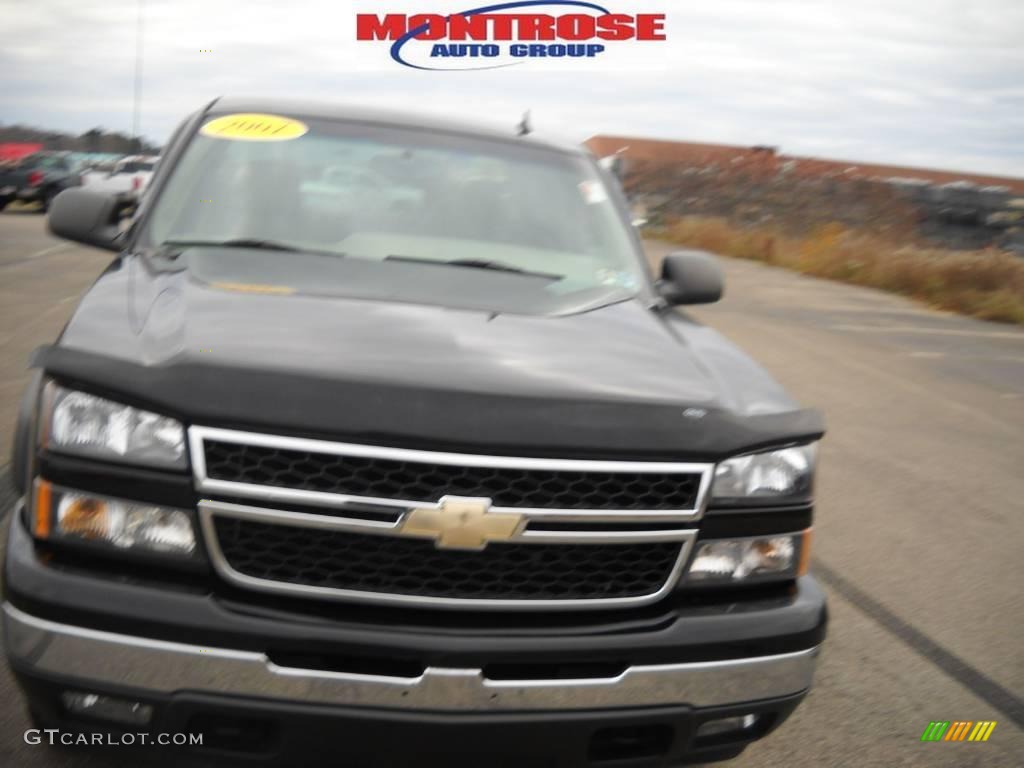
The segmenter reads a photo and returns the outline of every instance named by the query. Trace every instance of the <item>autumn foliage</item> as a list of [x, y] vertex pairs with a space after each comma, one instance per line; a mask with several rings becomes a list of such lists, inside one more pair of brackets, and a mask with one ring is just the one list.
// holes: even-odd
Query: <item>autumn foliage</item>
[[731, 223], [723, 217], [683, 216], [669, 222], [657, 234], [672, 242], [729, 256], [754, 260], [791, 269], [806, 274], [894, 292], [925, 302], [934, 307], [992, 321], [1024, 324], [1024, 259], [997, 249], [957, 251], [920, 245], [911, 245], [855, 230], [834, 222], [817, 226], [804, 235], [787, 234], [772, 226], [742, 226]]

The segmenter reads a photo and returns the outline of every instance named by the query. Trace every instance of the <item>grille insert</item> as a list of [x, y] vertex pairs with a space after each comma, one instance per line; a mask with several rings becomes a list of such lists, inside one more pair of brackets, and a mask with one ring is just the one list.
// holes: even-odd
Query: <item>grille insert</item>
[[435, 503], [446, 495], [490, 498], [495, 506], [546, 509], [592, 510], [642, 510], [653, 511], [686, 510], [695, 509], [701, 478], [700, 472], [581, 471], [577, 470], [466, 466], [336, 454], [207, 439], [203, 442], [207, 476], [213, 480], [382, 499]]
[[642, 542], [623, 544], [560, 544], [492, 543], [483, 551], [439, 550], [429, 540], [278, 525], [216, 516], [213, 521], [219, 547], [227, 564], [243, 576], [288, 584], [358, 592], [459, 600], [590, 600], [640, 597], [657, 593], [668, 582], [683, 545], [679, 542]]

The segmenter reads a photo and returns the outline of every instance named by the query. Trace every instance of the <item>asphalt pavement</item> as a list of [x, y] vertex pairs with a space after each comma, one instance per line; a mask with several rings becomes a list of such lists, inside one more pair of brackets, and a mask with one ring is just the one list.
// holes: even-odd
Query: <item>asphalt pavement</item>
[[[830, 631], [812, 693], [790, 721], [728, 766], [785, 766], [1024, 766], [1024, 405], [1024, 330], [944, 314], [884, 293], [812, 279], [751, 262], [722, 259], [728, 281], [725, 300], [691, 313], [738, 343], [768, 368], [803, 404], [823, 409], [830, 429], [821, 449], [814, 545], [814, 569], [830, 596]], [[79, 297], [112, 257], [107, 253], [64, 243], [46, 234], [42, 215], [9, 209], [0, 214], [0, 469], [9, 458], [11, 431], [31, 349], [55, 339]], [[0, 673], [0, 765], [79, 768], [123, 764], [121, 755], [86, 751], [65, 752], [24, 744], [23, 733], [30, 727], [7, 670]], [[921, 743], [919, 738], [930, 720], [994, 720], [998, 723], [987, 743]], [[668, 248], [652, 242], [648, 251], [655, 262]]]

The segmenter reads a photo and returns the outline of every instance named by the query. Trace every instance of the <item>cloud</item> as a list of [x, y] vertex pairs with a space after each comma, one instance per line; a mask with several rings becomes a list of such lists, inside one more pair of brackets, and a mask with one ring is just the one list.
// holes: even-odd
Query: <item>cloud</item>
[[[1024, 121], [1024, 48], [1018, 40], [1024, 25], [1024, 4], [1014, 0], [931, 0], [924, 10], [919, 0], [867, 0], [841, 4], [807, 0], [718, 0], [714, 3], [649, 0], [605, 0], [614, 11], [666, 12], [668, 38], [645, 69], [597, 72], [583, 63], [566, 70], [530, 65], [486, 72], [416, 72], [391, 63], [385, 46], [354, 41], [354, 12], [453, 10], [464, 4], [447, 1], [327, 2], [144, 0], [142, 133], [163, 141], [180, 118], [220, 94], [285, 96], [407, 108], [513, 126], [527, 107], [537, 128], [578, 141], [594, 133], [634, 134], [694, 141], [778, 145], [786, 152], [1024, 176], [1024, 145], [1019, 140]], [[138, 2], [134, 0], [45, 0], [8, 6], [4, 11], [5, 45], [0, 54], [0, 114], [6, 122], [21, 121], [77, 132], [96, 126], [131, 131]]]

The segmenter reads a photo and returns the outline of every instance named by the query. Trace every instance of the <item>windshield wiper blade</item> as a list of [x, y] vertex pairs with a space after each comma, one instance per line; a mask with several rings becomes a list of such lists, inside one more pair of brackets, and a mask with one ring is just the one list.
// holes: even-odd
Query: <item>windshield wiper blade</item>
[[527, 270], [507, 263], [497, 261], [480, 259], [469, 259], [437, 260], [396, 255], [388, 255], [386, 260], [435, 265], [443, 265], [488, 270], [521, 275], [531, 277], [539, 277], [551, 280], [559, 280], [564, 279], [562, 275]]
[[202, 240], [198, 239], [192, 240], [185, 239], [177, 240], [173, 239], [164, 241], [160, 246], [181, 247], [232, 247], [261, 249], [294, 252], [301, 249], [282, 242], [265, 239], [251, 238], [235, 238], [224, 240]]
[[174, 260], [181, 252], [175, 249], [182, 249], [192, 247], [209, 247], [242, 248], [283, 252], [308, 253], [336, 257], [345, 257], [344, 252], [317, 249], [305, 247], [268, 239], [250, 238], [235, 238], [224, 240], [167, 240], [161, 243], [157, 250], [157, 254]]

